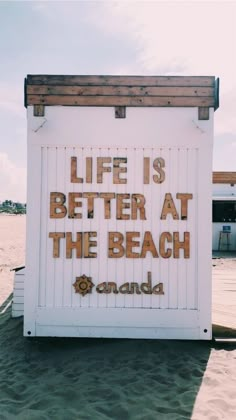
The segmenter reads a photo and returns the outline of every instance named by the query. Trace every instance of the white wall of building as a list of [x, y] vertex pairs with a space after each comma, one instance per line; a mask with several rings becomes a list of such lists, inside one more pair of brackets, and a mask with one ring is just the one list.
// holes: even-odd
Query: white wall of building
[[[198, 108], [127, 108], [126, 119], [114, 119], [114, 108], [98, 107], [45, 107], [45, 117], [33, 117], [33, 107], [28, 107], [28, 184], [26, 274], [25, 284], [24, 335], [131, 337], [135, 338], [176, 338], [211, 339], [211, 238], [212, 234], [211, 213], [213, 128], [213, 109], [210, 110], [210, 119], [198, 121]], [[82, 219], [50, 218], [50, 193], [60, 191], [68, 197], [68, 192], [92, 192], [139, 193], [144, 195], [146, 200], [146, 220], [117, 220], [115, 202], [111, 205], [112, 219], [104, 220], [103, 202], [96, 200], [94, 218], [88, 219], [85, 205], [81, 208]], [[122, 233], [138, 231], [142, 242], [145, 232], [151, 232], [158, 248], [159, 235], [163, 232], [179, 232], [182, 238], [185, 231], [190, 233], [190, 258], [185, 258], [181, 249], [179, 258], [173, 258], [173, 243], [165, 243], [172, 251], [171, 258], [154, 258], [149, 252], [145, 258], [108, 258], [107, 237], [109, 231]], [[70, 177], [70, 159], [75, 155], [78, 159], [78, 172], [85, 178], [85, 157], [93, 157], [93, 174], [96, 173], [96, 157], [127, 157], [127, 184], [113, 185], [111, 173], [104, 173], [104, 183], [97, 183], [95, 178], [93, 183], [72, 183]], [[53, 258], [53, 240], [48, 236], [50, 232], [84, 232], [97, 232], [97, 258], [65, 258], [65, 239], [61, 239], [60, 258]], [[114, 281], [119, 286], [126, 282], [146, 283], [148, 272], [152, 275], [153, 285], [162, 281], [164, 288], [164, 295], [144, 294], [96, 294], [96, 286], [102, 282]], [[193, 198], [188, 203], [188, 220], [175, 220], [169, 215], [166, 220], [159, 220], [166, 193], [171, 193], [176, 203], [177, 212], [181, 214], [180, 201], [175, 199], [178, 193], [192, 194]], [[165, 182], [158, 184], [153, 182], [152, 174], [148, 185], [143, 183], [143, 157], [149, 157], [151, 163], [157, 156], [165, 159]], [[73, 286], [76, 277], [84, 275], [91, 277], [95, 286], [91, 293], [84, 296], [75, 293]], [[133, 251], [140, 252], [140, 246], [136, 246]]]
[[[236, 251], [236, 223], [224, 222], [219, 223], [217, 222], [213, 222], [212, 239], [212, 250], [215, 251], [221, 250], [224, 251]], [[232, 185], [228, 184], [213, 184], [213, 200], [220, 200], [224, 201], [225, 200], [236, 201], [236, 184]], [[229, 243], [229, 246], [227, 246], [227, 235], [223, 233], [221, 243], [219, 243], [220, 234], [223, 230], [223, 226], [230, 226], [231, 232], [228, 239]]]
[[213, 199], [215, 195], [216, 196], [235, 196], [236, 198], [236, 184], [232, 185], [232, 186], [229, 184], [213, 184]]

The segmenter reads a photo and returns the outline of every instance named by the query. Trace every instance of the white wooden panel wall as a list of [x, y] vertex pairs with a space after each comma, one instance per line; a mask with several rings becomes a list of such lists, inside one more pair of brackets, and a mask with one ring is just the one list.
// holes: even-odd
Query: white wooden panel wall
[[15, 272], [14, 275], [14, 285], [13, 294], [12, 313], [12, 317], [19, 317], [24, 315], [24, 291], [25, 273], [25, 269], [21, 269], [21, 270]]
[[[197, 213], [197, 149], [181, 148], [119, 148], [82, 148], [50, 147], [44, 146], [41, 150], [42, 161], [41, 186], [41, 212], [40, 235], [41, 241], [38, 306], [47, 307], [138, 307], [180, 309], [197, 309], [196, 246], [198, 226]], [[82, 198], [82, 219], [69, 219], [68, 215], [61, 219], [53, 219], [49, 217], [50, 192], [62, 192], [68, 197], [68, 192], [90, 192], [139, 193], [144, 195], [146, 200], [146, 220], [116, 220], [116, 199], [111, 200], [111, 219], [104, 220], [104, 204], [103, 199], [97, 198], [94, 205], [95, 213], [93, 219], [87, 219], [87, 200]], [[135, 231], [140, 232], [140, 245], [147, 230], [151, 232], [159, 253], [159, 237], [162, 232], [179, 232], [182, 239], [185, 231], [190, 232], [190, 240], [191, 254], [190, 259], [185, 259], [181, 249], [179, 259], [169, 258], [154, 258], [149, 251], [146, 258], [133, 259], [129, 258], [108, 258], [108, 231], [118, 231], [124, 235], [129, 231]], [[70, 160], [72, 156], [76, 156], [78, 160], [78, 175], [85, 175], [85, 158], [93, 155], [93, 174], [96, 175], [96, 158], [100, 156], [127, 157], [128, 161], [127, 184], [112, 184], [112, 174], [104, 174], [104, 182], [100, 184], [70, 183]], [[100, 294], [94, 293], [83, 296], [74, 293], [73, 284], [77, 276], [86, 275], [91, 277], [95, 285], [104, 282], [113, 281], [117, 283], [118, 287], [125, 282], [134, 281], [140, 283], [147, 281], [148, 270], [152, 273], [152, 283], [164, 282], [165, 296], [151, 295], [144, 295]], [[60, 258], [53, 258], [53, 241], [49, 236], [49, 232], [72, 232], [73, 238], [77, 237], [75, 233], [75, 232], [97, 231], [97, 258], [84, 258], [78, 259], [74, 249], [72, 259], [66, 259], [65, 254], [65, 239], [61, 239], [60, 250]], [[160, 219], [163, 204], [168, 191], [173, 195], [177, 209], [180, 215], [180, 200], [176, 200], [176, 193], [193, 193], [193, 199], [188, 202], [188, 220], [173, 220], [169, 215], [165, 221]], [[166, 178], [163, 184], [143, 184], [143, 174], [142, 169], [144, 157], [150, 157], [151, 161], [160, 156], [165, 159], [166, 169]], [[141, 253], [141, 245], [136, 251]], [[130, 214], [131, 210], [127, 208], [126, 213]], [[168, 246], [173, 249], [173, 243]]]
[[[27, 267], [25, 297], [25, 316], [24, 335], [89, 336], [163, 338], [211, 338], [211, 196], [213, 121], [213, 110], [210, 109], [210, 121], [198, 121], [197, 108], [167, 109], [127, 108], [127, 119], [114, 119], [114, 108], [46, 107], [45, 117], [33, 117], [32, 107], [28, 107], [28, 156], [29, 160], [28, 191]], [[82, 219], [53, 219], [49, 217], [50, 191], [66, 193], [71, 192], [91, 192], [138, 193], [145, 195], [147, 220], [117, 220], [115, 216], [115, 200], [111, 201], [112, 218], [104, 221], [104, 204], [102, 198], [95, 199], [95, 214], [93, 219], [87, 219], [87, 200], [83, 198]], [[151, 231], [158, 251], [159, 236], [163, 232], [180, 232], [180, 239], [185, 231], [190, 232], [190, 258], [185, 260], [181, 249], [179, 259], [153, 258], [149, 252], [145, 258], [132, 259], [124, 258], [107, 258], [107, 231], [118, 231], [124, 234], [128, 231], [139, 231], [141, 243], [145, 231]], [[100, 156], [127, 157], [128, 161], [127, 184], [112, 184], [112, 174], [104, 174], [104, 183], [78, 184], [70, 182], [70, 159], [73, 155], [78, 158], [78, 175], [85, 174], [85, 157], [93, 157], [93, 173], [96, 174], [96, 158]], [[97, 294], [94, 286], [92, 293], [83, 297], [75, 293], [72, 285], [77, 277], [83, 274], [90, 275], [95, 286], [104, 281], [114, 281], [119, 286], [125, 282], [145, 282], [149, 270], [152, 274], [152, 285], [163, 282], [165, 295], [125, 294]], [[49, 232], [82, 232], [97, 231], [97, 258], [65, 258], [65, 239], [61, 240], [60, 258], [52, 258], [53, 242], [48, 236]], [[176, 200], [176, 193], [193, 193], [193, 199], [188, 201], [188, 220], [173, 220], [170, 216], [165, 220], [160, 220], [161, 211], [166, 193], [171, 193], [180, 213], [180, 200]], [[143, 184], [142, 162], [144, 157], [162, 157], [165, 161], [166, 180], [161, 184]]]
[[213, 198], [214, 200], [214, 196], [232, 196], [232, 200], [234, 195], [235, 197], [236, 195], [236, 186], [235, 184], [231, 186], [230, 184], [213, 184], [212, 191], [213, 189]]

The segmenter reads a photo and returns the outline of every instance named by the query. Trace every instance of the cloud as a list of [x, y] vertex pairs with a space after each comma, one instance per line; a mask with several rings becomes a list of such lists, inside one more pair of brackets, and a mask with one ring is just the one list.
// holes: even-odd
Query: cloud
[[[24, 18], [16, 13], [14, 24], [15, 31], [9, 30], [3, 38], [7, 55], [1, 60], [5, 65], [2, 80], [8, 80], [7, 85], [0, 81], [0, 107], [1, 113], [0, 142], [4, 143], [4, 151], [7, 155], [2, 154], [0, 163], [4, 162], [16, 174], [20, 174], [25, 151], [26, 125], [23, 104], [23, 77], [27, 72], [31, 73], [97, 74], [122, 74], [215, 75], [220, 77], [220, 107], [215, 114], [215, 135], [231, 133], [236, 134], [235, 104], [236, 98], [236, 2], [168, 1], [121, 1], [45, 2], [29, 2], [25, 4], [24, 13], [28, 12]], [[9, 16], [9, 28], [15, 14]], [[21, 157], [21, 165], [13, 164]], [[37, 35], [40, 31], [41, 36], [39, 46]], [[14, 181], [8, 172], [8, 180]], [[27, 19], [27, 28], [23, 19]]]
[[6, 153], [0, 153], [0, 172], [1, 184], [0, 197], [0, 201], [4, 201], [6, 199], [10, 199], [14, 201], [26, 202], [26, 168], [18, 167], [11, 161]]
[[235, 162], [235, 157], [236, 137], [236, 133], [226, 133], [215, 136], [214, 144], [213, 163], [213, 169], [219, 171], [235, 171], [236, 167]]
[[[104, 25], [103, 30], [124, 32], [136, 41], [138, 47], [137, 52], [138, 59], [147, 72], [162, 73], [168, 74], [173, 72], [183, 74], [191, 73], [199, 75], [204, 74], [222, 75], [230, 79], [225, 81], [225, 86], [234, 80], [236, 31], [235, 22], [236, 4], [232, 2], [223, 3], [179, 2], [132, 2], [104, 3], [104, 8], [108, 16], [104, 16], [103, 21], [97, 19], [97, 25]], [[105, 27], [104, 20], [108, 22]]]
[[233, 132], [234, 132], [236, 136], [236, 120], [235, 115], [236, 95], [236, 86], [235, 89], [227, 92], [220, 95], [220, 108], [216, 111], [215, 116], [215, 131], [217, 134]]
[[23, 98], [23, 89], [21, 85], [21, 87], [6, 83], [0, 83], [0, 110], [6, 111], [10, 111], [13, 115], [21, 117], [24, 117]]
[[132, 39], [136, 44], [136, 74], [185, 75], [214, 75], [220, 78], [220, 107], [215, 116], [215, 134], [231, 132], [236, 132], [235, 106], [236, 100], [236, 2], [230, 2], [156, 2], [131, 2], [104, 3], [102, 17], [94, 20], [94, 25], [98, 26], [106, 32], [119, 34], [123, 38]]
[[[32, 8], [53, 24], [59, 22], [60, 26], [67, 23], [67, 28], [77, 33], [79, 23], [87, 24], [87, 37], [97, 32], [97, 38], [103, 34], [101, 41], [112, 47], [115, 38], [120, 40], [120, 50], [130, 43], [135, 51], [135, 67], [130, 63], [131, 72], [136, 67], [136, 73], [151, 74], [208, 75], [208, 74], [222, 77], [222, 92], [228, 91], [235, 79], [236, 65], [236, 54], [235, 50], [236, 38], [236, 3], [231, 2], [171, 1], [165, 2], [157, 1], [91, 1], [87, 2], [57, 2], [33, 3]], [[119, 62], [116, 73], [123, 69], [129, 71], [125, 62]], [[109, 67], [109, 56], [104, 59]], [[94, 54], [93, 49], [90, 54]]]

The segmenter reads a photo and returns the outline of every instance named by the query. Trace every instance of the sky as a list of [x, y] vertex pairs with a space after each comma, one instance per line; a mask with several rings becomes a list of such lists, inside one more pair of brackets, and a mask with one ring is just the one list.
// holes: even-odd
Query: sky
[[90, 74], [135, 75], [212, 75], [220, 78], [220, 107], [215, 113], [214, 151], [213, 170], [222, 171], [236, 171], [236, 1], [151, 1], [59, 1], [0, 1], [0, 201], [7, 199], [26, 202], [26, 158], [27, 126], [26, 111], [24, 107], [24, 79], [27, 74]]

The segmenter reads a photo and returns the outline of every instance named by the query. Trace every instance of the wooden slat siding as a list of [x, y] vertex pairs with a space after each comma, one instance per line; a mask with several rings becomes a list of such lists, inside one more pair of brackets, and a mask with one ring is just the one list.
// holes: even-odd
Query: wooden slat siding
[[15, 304], [22, 304], [23, 306], [24, 302], [24, 296], [14, 295], [13, 302]]
[[13, 301], [12, 310], [13, 311], [21, 312], [23, 316], [24, 310], [24, 303], [14, 303]]
[[236, 184], [236, 172], [213, 172], [213, 183], [215, 184], [219, 183], [220, 184]]
[[19, 294], [23, 291], [23, 295], [24, 293], [24, 283], [18, 283], [16, 284], [15, 284], [13, 293], [20, 296]]
[[19, 318], [20, 316], [24, 316], [24, 308], [23, 308], [19, 311], [14, 311], [16, 310], [12, 309], [12, 318]]
[[54, 85], [73, 86], [77, 85], [86, 86], [100, 85], [137, 86], [177, 86], [183, 87], [184, 86], [214, 87], [215, 81], [215, 76], [105, 76], [107, 75], [101, 76], [93, 75], [95, 76], [83, 75], [79, 76], [75, 75], [27, 75], [27, 85]]
[[90, 96], [163, 96], [195, 97], [214, 97], [214, 87], [178, 87], [174, 86], [170, 87], [142, 86], [72, 86], [64, 86], [42, 85], [27, 85], [27, 95], [62, 95], [67, 96], [67, 95]]
[[13, 295], [14, 293], [14, 297], [17, 296], [17, 297], [21, 296], [24, 297], [24, 287], [20, 288], [14, 288]]
[[25, 315], [24, 314], [24, 296], [20, 297], [14, 295], [13, 297], [12, 310], [12, 316], [13, 318], [17, 317]]
[[131, 107], [194, 107], [205, 108], [205, 110], [199, 108], [199, 119], [208, 119], [209, 108], [213, 107], [217, 109], [219, 102], [219, 84], [213, 76], [117, 76], [95, 76], [37, 75], [28, 75], [26, 81], [26, 106], [30, 105], [34, 105], [35, 116], [41, 116], [44, 112], [43, 106], [78, 106]]
[[74, 106], [130, 106], [134, 107], [138, 106], [145, 107], [207, 107], [214, 107], [214, 97], [180, 97], [148, 96], [144, 97], [138, 96], [79, 96], [73, 95], [69, 96], [57, 95], [28, 95], [28, 105], [32, 105], [41, 104], [47, 106], [57, 105]]
[[22, 267], [18, 267], [13, 270], [15, 271], [14, 280], [13, 301], [12, 306], [12, 317], [14, 318], [25, 315], [24, 314], [24, 290], [25, 272], [25, 268], [23, 265]]

